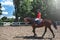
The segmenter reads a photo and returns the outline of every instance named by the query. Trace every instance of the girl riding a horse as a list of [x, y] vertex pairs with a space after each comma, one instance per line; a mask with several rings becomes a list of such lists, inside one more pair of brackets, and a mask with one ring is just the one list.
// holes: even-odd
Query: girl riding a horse
[[41, 22], [42, 21], [41, 16], [41, 12], [37, 11], [37, 15], [35, 19], [36, 25], [39, 25]]
[[47, 31], [47, 28], [50, 30], [53, 36], [54, 39], [55, 35], [52, 29], [51, 30], [51, 26], [52, 24], [54, 28], [57, 29], [56, 23], [54, 21], [46, 19], [43, 19], [41, 23], [38, 25], [34, 25], [36, 24], [34, 20], [34, 18], [26, 17], [24, 19], [25, 24], [27, 21], [27, 23], [31, 23], [32, 28], [33, 28], [32, 32], [34, 33], [34, 37], [36, 37], [37, 36], [35, 30], [36, 28], [45, 27], [45, 30], [42, 36], [43, 37]]

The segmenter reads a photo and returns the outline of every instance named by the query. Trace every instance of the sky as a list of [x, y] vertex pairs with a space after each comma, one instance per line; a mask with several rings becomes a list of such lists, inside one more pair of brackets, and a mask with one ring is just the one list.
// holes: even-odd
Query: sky
[[0, 18], [1, 18], [5, 16], [9, 18], [16, 18], [13, 16], [14, 8], [13, 0], [0, 0], [1, 6], [2, 6], [1, 11], [2, 9], [2, 14]]

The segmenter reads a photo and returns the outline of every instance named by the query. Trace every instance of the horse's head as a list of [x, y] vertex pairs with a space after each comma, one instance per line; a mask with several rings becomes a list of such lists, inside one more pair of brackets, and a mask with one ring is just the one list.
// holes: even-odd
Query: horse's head
[[29, 17], [25, 17], [24, 20], [24, 22], [29, 23], [31, 22], [31, 18]]

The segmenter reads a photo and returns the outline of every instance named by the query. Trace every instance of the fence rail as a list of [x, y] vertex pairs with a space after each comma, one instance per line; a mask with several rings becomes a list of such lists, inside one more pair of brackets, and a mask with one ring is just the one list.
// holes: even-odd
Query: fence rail
[[[0, 22], [0, 26], [16, 26], [25, 25], [29, 25], [31, 24], [26, 24], [23, 22], [11, 22], [13, 23], [7, 22]], [[59, 25], [60, 25], [60, 21], [56, 21], [56, 24]]]
[[26, 25], [31, 25], [29, 24], [25, 24], [25, 22], [11, 22], [13, 23], [7, 22], [0, 22], [0, 26], [15, 26]]
[[59, 25], [60, 25], [60, 21], [56, 21], [56, 24]]

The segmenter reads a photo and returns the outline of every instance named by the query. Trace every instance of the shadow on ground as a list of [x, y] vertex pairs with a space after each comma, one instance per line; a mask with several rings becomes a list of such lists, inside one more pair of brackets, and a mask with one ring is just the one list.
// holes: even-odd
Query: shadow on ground
[[46, 38], [40, 37], [28, 36], [17, 36], [12, 38], [18, 38], [29, 39], [47, 39], [52, 40], [54, 38]]

